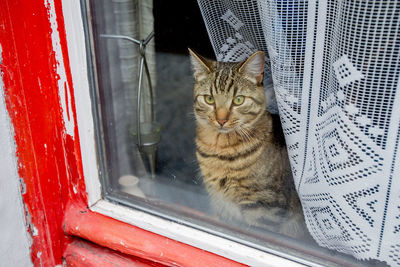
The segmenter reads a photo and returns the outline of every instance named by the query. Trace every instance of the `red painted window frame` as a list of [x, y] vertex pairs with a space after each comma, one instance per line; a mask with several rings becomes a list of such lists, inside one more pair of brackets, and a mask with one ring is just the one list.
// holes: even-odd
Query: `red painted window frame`
[[[0, 68], [4, 85], [4, 94], [7, 108], [14, 130], [19, 174], [21, 181], [28, 230], [32, 238], [31, 251], [32, 262], [36, 266], [52, 266], [63, 264], [63, 260], [70, 266], [103, 266], [112, 265], [114, 260], [122, 266], [132, 263], [141, 266], [177, 265], [186, 266], [241, 266], [241, 264], [217, 255], [116, 220], [89, 210], [84, 179], [76, 112], [73, 81], [71, 75], [62, 6], [62, 0], [3, 0], [0, 9], [0, 35], [1, 55]], [[67, 81], [62, 88], [59, 88], [57, 69], [57, 62], [51, 37], [52, 31], [49, 8], [50, 2], [54, 5], [60, 43]], [[74, 134], [67, 134], [60, 95], [61, 89], [71, 97], [64, 104], [72, 109], [72, 114], [67, 113], [74, 121]], [[88, 242], [97, 243], [100, 247]]]

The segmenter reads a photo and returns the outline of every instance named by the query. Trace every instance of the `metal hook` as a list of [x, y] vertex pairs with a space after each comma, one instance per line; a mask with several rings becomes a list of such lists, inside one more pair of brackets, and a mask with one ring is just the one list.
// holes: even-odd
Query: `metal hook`
[[[140, 62], [139, 67], [139, 74], [137, 96], [137, 141], [139, 148], [145, 152], [149, 158], [151, 171], [153, 178], [155, 175], [155, 153], [156, 147], [160, 139], [160, 128], [154, 120], [154, 112], [153, 91], [150, 74], [146, 58], [146, 46], [151, 40], [154, 36], [154, 32], [151, 32], [146, 38], [142, 40], [138, 40], [133, 38], [129, 36], [121, 35], [101, 34], [100, 36], [105, 38], [120, 39], [129, 41], [135, 44], [139, 45]], [[143, 67], [147, 77], [150, 92], [151, 104], [151, 120], [152, 122], [150, 126], [152, 132], [144, 135], [144, 144], [142, 139], [140, 118], [141, 108], [141, 91], [143, 75]], [[152, 128], [154, 125], [154, 129]]]
[[141, 107], [141, 91], [143, 72], [143, 68], [144, 66], [150, 90], [151, 108], [151, 120], [154, 121], [153, 92], [151, 81], [150, 74], [146, 58], [145, 52], [147, 44], [149, 43], [154, 36], [154, 30], [146, 38], [142, 40], [138, 40], [126, 35], [101, 34], [100, 33], [100, 37], [114, 39], [120, 39], [129, 41], [139, 45], [140, 62], [139, 69], [138, 91], [137, 94], [137, 129], [138, 133], [137, 138], [139, 146], [142, 146], [141, 133], [140, 119]]

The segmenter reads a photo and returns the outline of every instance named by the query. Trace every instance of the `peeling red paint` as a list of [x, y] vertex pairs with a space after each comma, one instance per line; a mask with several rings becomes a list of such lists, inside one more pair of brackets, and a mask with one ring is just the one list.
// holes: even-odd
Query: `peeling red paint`
[[74, 239], [66, 248], [64, 255], [65, 263], [67, 267], [99, 267], [97, 266], [106, 267], [116, 267], [114, 266], [123, 267], [152, 267], [161, 267], [166, 265], [159, 264], [136, 257], [124, 254], [111, 250], [107, 248], [101, 247], [92, 243], [83, 241], [83, 240]]
[[81, 155], [79, 133], [78, 134], [77, 120], [76, 107], [74, 95], [74, 89], [69, 59], [67, 41], [63, 15], [62, 8], [61, 0], [57, 0], [55, 3], [55, 10], [57, 18], [57, 23], [61, 46], [64, 62], [65, 72], [67, 80], [67, 88], [70, 93], [65, 95], [69, 97], [69, 105], [67, 105], [67, 111], [72, 110], [73, 121], [75, 126], [74, 131], [74, 136], [73, 143], [70, 139], [70, 151], [74, 151], [76, 161], [72, 161], [77, 164], [75, 164], [74, 170], [77, 174], [72, 176], [72, 184], [77, 186], [77, 191], [81, 193], [78, 197], [80, 197], [81, 202], [87, 204], [87, 198], [85, 193], [86, 189], [85, 184], [83, 179], [84, 175]]
[[67, 84], [68, 83], [64, 82], [64, 89], [65, 99], [65, 103], [67, 115], [68, 122], [70, 119], [69, 106], [69, 102], [68, 91]]
[[[75, 127], [74, 138], [66, 133], [60, 102], [59, 92], [65, 88], [58, 88], [58, 81], [57, 64], [51, 36], [52, 30], [49, 18], [50, 14], [49, 4], [45, 5], [44, 1], [4, 0], [0, 9], [0, 44], [2, 48], [2, 63], [1, 68], [4, 85], [6, 105], [14, 128], [19, 170], [19, 174], [26, 186], [24, 198], [26, 213], [30, 215], [30, 230], [32, 238], [31, 255], [34, 265], [51, 266], [61, 264], [63, 248], [67, 239], [61, 226], [66, 205], [73, 197], [75, 202], [87, 203], [80, 156], [78, 132]], [[76, 126], [76, 116], [73, 90], [63, 18], [61, 0], [54, 0], [54, 4], [67, 81], [68, 94], [73, 118]], [[77, 187], [78, 195], [74, 194], [73, 184]]]
[[72, 205], [67, 208], [64, 224], [65, 232], [71, 235], [77, 236], [128, 255], [139, 257], [170, 266], [175, 266], [198, 267], [204, 266], [233, 267], [248, 266], [234, 261], [171, 239], [113, 219], [103, 215], [88, 210], [84, 211], [79, 207]]

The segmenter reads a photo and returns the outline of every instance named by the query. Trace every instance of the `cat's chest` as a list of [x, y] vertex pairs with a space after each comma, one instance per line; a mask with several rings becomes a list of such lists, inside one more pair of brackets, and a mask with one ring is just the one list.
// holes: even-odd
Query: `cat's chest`
[[250, 141], [246, 140], [243, 140], [243, 138], [235, 134], [224, 134], [220, 133], [216, 134], [204, 134], [204, 133], [196, 137], [197, 146], [202, 149], [205, 153], [215, 155], [217, 159], [221, 159], [228, 158], [232, 161], [232, 157], [235, 157], [235, 155], [242, 154], [250, 147], [255, 145], [255, 144], [259, 146], [263, 143], [255, 139]]

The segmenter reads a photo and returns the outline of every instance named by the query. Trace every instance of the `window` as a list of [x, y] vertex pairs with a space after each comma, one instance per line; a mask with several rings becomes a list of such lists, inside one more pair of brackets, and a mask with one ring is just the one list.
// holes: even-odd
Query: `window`
[[[308, 232], [302, 238], [295, 238], [237, 221], [219, 217], [211, 208], [212, 204], [198, 169], [195, 140], [196, 132], [196, 123], [193, 113], [193, 85], [194, 81], [190, 59], [185, 46], [190, 46], [207, 57], [214, 57], [197, 2], [173, 3], [162, 1], [81, 1], [85, 9], [87, 37], [87, 49], [89, 57], [92, 102], [96, 136], [97, 162], [99, 166], [103, 199], [121, 206], [198, 230], [252, 248], [305, 264], [343, 265], [360, 264], [380, 265], [379, 261], [359, 262], [350, 256], [318, 246]], [[289, 81], [302, 86], [310, 76], [296, 77], [291, 74], [298, 72], [307, 73], [303, 66], [315, 59], [315, 55], [305, 57], [305, 47], [290, 45], [286, 47], [277, 47], [286, 51], [278, 51], [273, 47], [258, 47], [269, 53], [273, 73], [279, 69], [281, 76], [274, 76], [275, 87]], [[333, 162], [332, 168], [341, 164], [337, 157], [348, 148], [340, 142], [337, 131], [333, 131], [325, 137], [328, 156]], [[235, 30], [236, 42], [244, 37], [239, 30], [242, 21], [229, 9], [219, 17]], [[301, 113], [301, 103], [296, 102], [304, 87], [299, 87], [283, 97], [294, 112]], [[219, 32], [210, 32], [212, 19], [205, 1], [199, 1], [212, 41]], [[322, 228], [333, 228], [328, 206], [322, 207], [319, 213], [327, 217], [315, 222]], [[334, 104], [326, 90], [319, 112]], [[305, 31], [295, 36], [286, 36], [291, 44], [298, 42], [307, 37]], [[304, 3], [297, 15], [303, 23], [307, 23], [306, 12], [308, 3]], [[282, 13], [291, 11], [290, 7], [264, 6], [271, 12], [275, 9]], [[252, 9], [255, 16], [263, 16], [250, 4], [242, 10]], [[268, 29], [272, 38], [278, 36], [280, 29]], [[249, 49], [256, 49], [247, 44], [237, 54], [242, 55]], [[271, 72], [266, 71], [264, 81], [273, 81]], [[292, 57], [292, 62], [282, 61], [289, 59], [278, 57], [285, 53]], [[343, 86], [363, 78], [360, 73], [351, 81], [346, 82]], [[216, 54], [217, 58], [222, 61], [229, 53]], [[328, 76], [323, 76], [322, 87], [330, 81]], [[332, 71], [327, 73], [332, 76], [337, 71], [334, 64]], [[302, 144], [291, 142], [291, 149]], [[284, 128], [285, 134], [296, 129]], [[298, 166], [293, 166], [294, 158], [290, 158], [294, 171]], [[221, 51], [226, 52], [228, 48], [222, 45]], [[220, 5], [214, 9], [218, 11], [223, 10]], [[322, 45], [317, 37], [316, 45]], [[325, 60], [333, 60], [327, 54]], [[349, 69], [357, 72], [356, 66]], [[188, 7], [182, 11], [181, 5]], [[369, 190], [361, 194], [373, 193]], [[332, 42], [330, 35], [327, 42]], [[264, 30], [261, 26], [259, 34]], [[397, 46], [393, 44], [394, 51]]]

